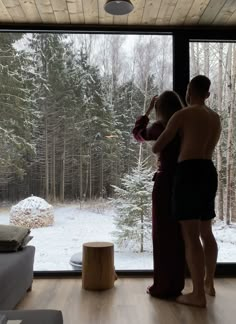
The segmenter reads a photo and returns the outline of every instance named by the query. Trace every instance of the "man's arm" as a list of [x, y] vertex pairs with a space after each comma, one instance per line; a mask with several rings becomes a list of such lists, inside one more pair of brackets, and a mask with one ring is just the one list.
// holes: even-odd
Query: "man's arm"
[[152, 148], [153, 153], [158, 153], [162, 151], [165, 147], [168, 144], [173, 140], [179, 130], [181, 126], [181, 110], [180, 112], [176, 112], [169, 120], [165, 129], [155, 143]]

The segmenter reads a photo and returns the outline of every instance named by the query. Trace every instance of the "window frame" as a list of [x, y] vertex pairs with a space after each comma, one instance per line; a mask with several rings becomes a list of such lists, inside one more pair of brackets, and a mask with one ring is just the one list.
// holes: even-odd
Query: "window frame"
[[[104, 34], [138, 34], [171, 35], [173, 41], [172, 45], [173, 51], [173, 90], [179, 93], [184, 101], [186, 88], [189, 81], [190, 73], [190, 58], [189, 47], [190, 42], [236, 42], [236, 28], [215, 26], [213, 27], [200, 26], [194, 27], [170, 26], [166, 27], [158, 26], [153, 27], [139, 26], [94, 26], [90, 25], [86, 26], [76, 25], [53, 25], [21, 24], [16, 24], [12, 25], [1, 25], [0, 32], [18, 32], [57, 33], [81, 33]], [[82, 272], [79, 270], [66, 270], [60, 271], [34, 271], [34, 277], [68, 277], [81, 276]], [[217, 263], [216, 270], [216, 277], [236, 277], [236, 262], [223, 263]], [[139, 277], [148, 277], [153, 274], [153, 270], [117, 270], [118, 276]]]

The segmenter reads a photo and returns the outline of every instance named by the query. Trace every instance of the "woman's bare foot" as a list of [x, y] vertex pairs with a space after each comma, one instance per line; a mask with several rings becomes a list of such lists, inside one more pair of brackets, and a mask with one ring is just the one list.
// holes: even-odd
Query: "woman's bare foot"
[[191, 293], [188, 294], [179, 296], [176, 300], [178, 303], [192, 306], [204, 308], [206, 307], [206, 300], [205, 295], [201, 295], [201, 296]]
[[215, 290], [214, 285], [213, 283], [209, 283], [205, 282], [204, 287], [206, 295], [207, 294], [210, 296], [215, 296], [216, 294]]

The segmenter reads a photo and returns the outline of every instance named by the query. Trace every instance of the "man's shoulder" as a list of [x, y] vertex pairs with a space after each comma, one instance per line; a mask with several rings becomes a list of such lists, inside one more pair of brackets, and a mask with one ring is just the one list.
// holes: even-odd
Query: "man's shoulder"
[[188, 107], [184, 107], [175, 113], [177, 115], [182, 117], [187, 114], [189, 113], [189, 108], [190, 110], [191, 106], [186, 106]]
[[215, 111], [211, 109], [211, 110], [215, 117], [219, 119], [220, 121], [220, 115]]
[[220, 115], [218, 113], [208, 106], [207, 107], [208, 111], [213, 115], [211, 116], [214, 116], [216, 120], [220, 121]]

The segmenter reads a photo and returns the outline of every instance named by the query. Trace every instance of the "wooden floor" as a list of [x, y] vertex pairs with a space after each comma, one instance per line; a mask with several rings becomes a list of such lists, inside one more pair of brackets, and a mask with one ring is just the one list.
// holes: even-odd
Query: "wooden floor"
[[[236, 324], [236, 279], [217, 279], [216, 283], [217, 297], [208, 297], [208, 309], [201, 309], [180, 305], [174, 302], [168, 302], [151, 297], [145, 293], [146, 288], [151, 282], [151, 278], [122, 278], [118, 279], [113, 289], [101, 292], [96, 292], [86, 291], [81, 288], [81, 278], [67, 278], [63, 279], [35, 279], [33, 285], [33, 289], [17, 307], [19, 309], [57, 309], [62, 310], [65, 324], [153, 324]], [[190, 282], [188, 280], [186, 292], [190, 290]]]

